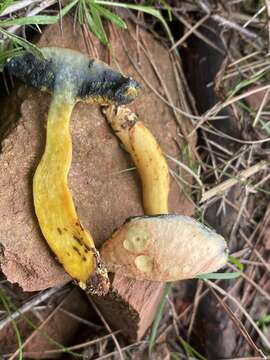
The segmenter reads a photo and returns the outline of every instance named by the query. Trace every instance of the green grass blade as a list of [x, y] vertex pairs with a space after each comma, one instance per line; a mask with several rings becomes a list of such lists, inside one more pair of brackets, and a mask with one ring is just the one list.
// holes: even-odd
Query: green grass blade
[[161, 0], [161, 2], [166, 10], [167, 10], [169, 21], [172, 21], [172, 11], [171, 7], [167, 2], [166, 0]]
[[198, 275], [195, 278], [199, 279], [224, 280], [234, 279], [239, 277], [241, 275], [242, 271], [238, 271], [240, 272], [222, 273], [213, 273]]
[[204, 360], [208, 360], [203, 356], [187, 342], [183, 339], [180, 337], [179, 339], [181, 343], [181, 344], [185, 350], [187, 354], [188, 355], [192, 356], [193, 359]]
[[[17, 340], [19, 348], [19, 360], [22, 360], [23, 358], [22, 343], [22, 339], [18, 328], [15, 320], [11, 319], [11, 323], [15, 333]], [[11, 312], [9, 304], [10, 302], [5, 293], [0, 289], [0, 298], [3, 305], [9, 316], [11, 316]]]
[[264, 328], [264, 327], [269, 325], [270, 323], [270, 314], [267, 314], [261, 317], [260, 318], [257, 322], [257, 324], [260, 328]]
[[239, 91], [250, 85], [251, 85], [259, 80], [265, 76], [265, 72], [267, 72], [270, 70], [266, 69], [268, 70], [263, 69], [265, 70], [260, 71], [252, 76], [248, 79], [246, 79], [238, 83], [232, 91], [230, 91], [228, 98], [229, 99], [231, 98], [238, 93], [239, 93]]
[[89, 9], [90, 9], [93, 21], [92, 26], [91, 25], [92, 30], [97, 36], [101, 42], [105, 45], [109, 44], [108, 43], [108, 39], [104, 28], [103, 25], [100, 14], [94, 3], [88, 3]]
[[[31, 328], [39, 333], [47, 339], [52, 344], [56, 346], [56, 348], [57, 348], [61, 349], [63, 353], [69, 354], [73, 358], [83, 358], [84, 360], [85, 356], [84, 355], [71, 350], [55, 340], [44, 330], [41, 327], [41, 329], [28, 318], [25, 314], [21, 314], [21, 317]], [[0, 289], [0, 299], [4, 305], [5, 308], [10, 316], [11, 316], [13, 311], [18, 311], [18, 309], [16, 305], [8, 298], [4, 291]], [[19, 337], [18, 341], [20, 352], [21, 353], [22, 351], [21, 346], [22, 348], [22, 344], [21, 337], [19, 331], [18, 331], [18, 335]], [[17, 326], [15, 320], [11, 320], [15, 325], [17, 329], [18, 330]], [[19, 359], [21, 360], [24, 358], [20, 357]], [[14, 327], [14, 329], [17, 335], [17, 332]]]
[[[108, 44], [108, 40], [102, 23], [100, 16], [96, 11], [92, 5], [88, 4], [89, 9], [85, 9], [85, 11], [84, 15], [88, 24], [89, 28], [98, 38], [104, 45], [107, 45]], [[91, 11], [91, 15], [90, 13]]]
[[1, 73], [4, 69], [5, 64], [7, 59], [17, 55], [23, 50], [22, 47], [16, 47], [18, 48], [5, 50], [0, 49], [0, 71]]
[[13, 45], [22, 47], [22, 48], [30, 51], [39, 56], [43, 58], [43, 55], [41, 51], [38, 47], [17, 35], [10, 33], [7, 31], [1, 28], [0, 29], [0, 33], [1, 33], [6, 36], [6, 37], [12, 41]]
[[13, 0], [4, 0], [0, 5], [0, 15], [3, 11], [4, 12], [5, 9], [15, 1]]
[[159, 10], [158, 10], [153, 7], [149, 6], [137, 5], [122, 3], [110, 1], [95, 0], [95, 3], [101, 5], [109, 6], [113, 6], [125, 8], [142, 12], [146, 13], [155, 17], [161, 22], [165, 29], [169, 37], [171, 42], [173, 42], [173, 38], [170, 30], [167, 23], [163, 17]]
[[60, 17], [65, 15], [77, 4], [79, 0], [73, 0], [72, 2], [67, 5], [61, 10], [61, 15], [60, 13], [56, 15], [52, 16], [46, 15], [41, 15], [25, 17], [9, 20], [4, 20], [0, 21], [0, 26], [5, 27], [16, 25], [22, 26], [23, 25], [33, 25], [31, 24], [45, 25], [57, 23], [59, 21]]
[[[119, 27], [125, 29], [127, 28], [127, 26], [125, 22], [121, 17], [107, 9], [106, 8], [95, 3], [93, 3], [93, 5], [100, 15], [101, 16], [107, 19], [112, 22]], [[89, 3], [89, 0], [88, 1]]]
[[240, 272], [243, 272], [244, 270], [244, 265], [236, 258], [230, 255], [229, 254], [228, 258], [230, 262], [238, 268]]
[[172, 283], [167, 283], [164, 288], [163, 294], [153, 323], [152, 325], [151, 332], [149, 338], [149, 354], [150, 354], [155, 343], [157, 334], [158, 327], [160, 323], [165, 305], [167, 301], [167, 297], [172, 287]]

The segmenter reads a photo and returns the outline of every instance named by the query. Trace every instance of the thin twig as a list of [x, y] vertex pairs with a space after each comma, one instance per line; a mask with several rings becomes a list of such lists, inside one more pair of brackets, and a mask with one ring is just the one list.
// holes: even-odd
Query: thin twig
[[[42, 2], [39, 0], [20, 0], [22, 1], [18, 1], [7, 7], [0, 15], [0, 17], [2, 17], [18, 11], [27, 7], [30, 5], [33, 5], [38, 2]], [[55, 1], [56, 3], [56, 0]]]
[[184, 40], [185, 42], [189, 36], [193, 34], [195, 30], [201, 26], [209, 17], [211, 15], [207, 14], [205, 16], [195, 23], [195, 25], [190, 27], [188, 31], [171, 47], [169, 51], [175, 50], [174, 49], [182, 44], [183, 44]]
[[61, 287], [55, 287], [40, 293], [29, 301], [27, 302], [19, 309], [5, 319], [1, 321], [0, 322], [0, 331], [7, 325], [12, 321], [18, 318], [24, 313], [30, 310], [34, 307], [45, 301], [60, 290], [63, 288]]
[[257, 124], [257, 123], [261, 116], [261, 114], [263, 110], [264, 106], [265, 106], [269, 96], [270, 89], [267, 89], [265, 92], [261, 103], [255, 118], [253, 124], [254, 128]]
[[268, 56], [270, 53], [270, 1], [268, 0], [264, 0], [265, 4], [265, 6], [267, 14], [267, 19], [268, 35]]
[[211, 18], [223, 26], [226, 26], [239, 32], [243, 35], [253, 40], [260, 40], [260, 43], [263, 43], [260, 37], [255, 33], [242, 27], [236, 23], [221, 16], [217, 14], [213, 14], [210, 8], [207, 3], [207, 1], [199, 1], [199, 4], [203, 11], [207, 12], [206, 13], [211, 15]]
[[89, 295], [88, 298], [91, 304], [100, 318], [109, 333], [110, 333], [115, 344], [119, 355], [120, 360], [124, 360], [124, 356], [122, 352], [122, 350], [118, 341], [116, 337], [112, 331], [106, 320], [104, 318], [102, 314], [94, 302]]
[[270, 164], [265, 161], [261, 161], [247, 169], [243, 170], [237, 175], [234, 178], [226, 180], [220, 184], [209, 190], [205, 192], [200, 201], [200, 203], [203, 203], [211, 198], [215, 196], [221, 195], [227, 191], [233, 186], [237, 184], [237, 183], [244, 182], [251, 176], [262, 170], [265, 170], [269, 165]]
[[[210, 286], [214, 288], [216, 290], [223, 295], [228, 297], [231, 301], [235, 303], [238, 308], [239, 308], [249, 321], [260, 337], [263, 341], [265, 346], [267, 346], [269, 351], [270, 349], [270, 342], [259, 328], [255, 322], [249, 314], [237, 299], [229, 293], [224, 290], [219, 286], [215, 283], [209, 280], [205, 280], [207, 279], [203, 280]], [[266, 357], [263, 358], [267, 359]]]

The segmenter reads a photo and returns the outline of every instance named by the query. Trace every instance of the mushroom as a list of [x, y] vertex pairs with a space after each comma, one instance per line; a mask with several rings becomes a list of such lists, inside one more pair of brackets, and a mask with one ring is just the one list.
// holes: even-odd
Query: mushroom
[[143, 191], [143, 199], [144, 211], [146, 215], [155, 215], [168, 213], [168, 198], [170, 187], [170, 179], [168, 166], [161, 149], [158, 143], [150, 131], [144, 126], [143, 122], [139, 121], [135, 113], [128, 108], [111, 106], [104, 111], [107, 119], [114, 131], [116, 135], [121, 141], [128, 153], [131, 155], [132, 159], [136, 166], [141, 178]]
[[168, 214], [163, 215], [135, 217], [129, 219], [112, 235], [111, 239], [106, 241], [101, 250], [101, 255], [109, 271], [117, 272], [125, 276], [139, 280], [147, 280], [165, 282], [194, 278], [197, 275], [213, 272], [219, 269], [225, 265], [227, 260], [227, 248], [224, 238], [201, 224], [192, 218], [187, 216]]
[[90, 233], [83, 227], [76, 212], [72, 197], [67, 184], [67, 178], [72, 156], [72, 143], [69, 128], [69, 123], [72, 111], [76, 103], [80, 101], [87, 103], [96, 103], [104, 105], [113, 104], [127, 104], [137, 96], [139, 86], [136, 81], [112, 69], [104, 63], [72, 50], [71, 49], [53, 48], [41, 48], [43, 58], [29, 52], [25, 52], [9, 60], [7, 66], [10, 73], [19, 78], [27, 84], [49, 92], [53, 94], [48, 116], [46, 146], [45, 151], [34, 176], [33, 191], [35, 210], [41, 230], [48, 244], [69, 275], [78, 282], [80, 286], [90, 293], [101, 295], [106, 293], [110, 287], [106, 268], [101, 260]]
[[148, 129], [139, 121], [134, 113], [127, 108], [111, 106], [104, 111], [108, 121], [132, 158], [140, 175], [143, 187], [143, 194], [144, 210], [147, 215], [160, 215], [155, 216], [135, 217], [128, 220], [115, 232], [109, 240], [105, 242], [101, 250], [101, 254], [109, 271], [117, 272], [125, 276], [141, 280], [146, 280], [166, 282], [192, 278], [198, 275], [215, 271], [224, 266], [227, 260], [227, 248], [224, 238], [192, 218], [185, 216], [168, 214], [169, 174], [168, 166], [157, 141]]

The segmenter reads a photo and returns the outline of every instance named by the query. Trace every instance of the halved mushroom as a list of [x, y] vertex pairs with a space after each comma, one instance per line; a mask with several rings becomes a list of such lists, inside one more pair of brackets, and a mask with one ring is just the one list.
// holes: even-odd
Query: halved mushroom
[[167, 214], [167, 215], [136, 217], [128, 219], [112, 236], [103, 246], [101, 250], [101, 254], [109, 271], [117, 272], [125, 276], [139, 280], [147, 280], [165, 282], [194, 278], [197, 275], [213, 272], [219, 269], [225, 265], [227, 260], [227, 248], [224, 238], [195, 220], [187, 216]]
[[133, 100], [138, 92], [138, 83], [131, 78], [126, 77], [100, 61], [92, 59], [76, 51], [58, 48], [42, 48], [43, 59], [31, 53], [26, 52], [8, 61], [7, 67], [11, 74], [19, 78], [28, 84], [53, 94], [53, 98], [50, 106], [47, 125], [47, 135], [45, 151], [34, 177], [33, 190], [35, 209], [41, 230], [50, 247], [69, 274], [84, 288], [90, 293], [105, 294], [109, 288], [109, 283], [106, 269], [101, 259], [90, 234], [80, 223], [67, 183], [67, 177], [71, 162], [72, 154], [72, 143], [69, 128], [70, 117], [75, 104], [79, 101], [102, 104], [126, 104]]

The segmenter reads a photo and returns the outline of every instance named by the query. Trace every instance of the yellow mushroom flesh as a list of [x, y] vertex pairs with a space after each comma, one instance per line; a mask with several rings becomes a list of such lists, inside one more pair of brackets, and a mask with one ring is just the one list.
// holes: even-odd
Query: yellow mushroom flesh
[[43, 58], [27, 52], [12, 59], [8, 62], [7, 67], [10, 72], [28, 84], [53, 94], [48, 116], [46, 143], [45, 151], [34, 175], [33, 192], [35, 210], [41, 230], [48, 244], [69, 275], [78, 282], [81, 287], [91, 294], [104, 295], [109, 289], [109, 283], [107, 271], [95, 246], [93, 239], [90, 234], [82, 225], [76, 212], [71, 193], [68, 187], [68, 174], [72, 157], [72, 144], [69, 126], [72, 110], [77, 102], [81, 101], [92, 104], [124, 104], [132, 101], [137, 94], [139, 86], [135, 80], [125, 77], [105, 64], [73, 50], [57, 48], [42, 48]]
[[127, 151], [130, 155], [139, 173], [142, 184], [143, 194], [143, 202], [145, 214], [150, 215], [164, 214], [168, 213], [168, 198], [170, 187], [170, 179], [168, 166], [161, 149], [155, 138], [142, 122], [138, 121], [137, 116], [129, 108], [111, 106], [105, 110], [105, 114], [116, 135], [121, 141]]
[[33, 190], [35, 210], [42, 232], [50, 247], [57, 256], [60, 261], [69, 275], [80, 283], [82, 287], [86, 287], [87, 282], [96, 269], [96, 258], [99, 256], [90, 233], [83, 228], [76, 212], [71, 193], [68, 187], [67, 179], [72, 157], [72, 143], [69, 128], [70, 118], [74, 103], [68, 102], [61, 95], [53, 97], [48, 116], [47, 129], [46, 147], [42, 158], [35, 172], [33, 184]]

